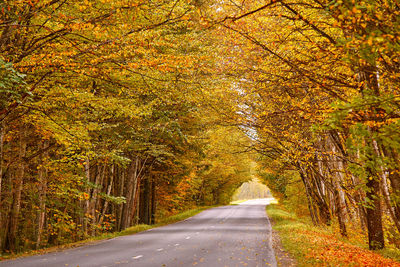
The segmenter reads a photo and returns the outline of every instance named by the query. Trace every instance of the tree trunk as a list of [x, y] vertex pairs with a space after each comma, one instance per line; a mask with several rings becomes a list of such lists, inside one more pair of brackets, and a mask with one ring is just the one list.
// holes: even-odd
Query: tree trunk
[[[119, 192], [120, 196], [125, 196], [124, 187], [125, 189], [125, 177], [126, 173], [124, 169], [118, 168], [117, 167], [118, 172], [116, 173], [120, 174], [121, 180], [118, 182], [120, 183]], [[123, 213], [126, 206], [126, 201], [125, 204], [120, 205], [118, 208], [118, 217], [117, 215], [118, 220], [119, 220], [117, 225], [119, 226], [117, 228], [119, 232], [120, 231], [123, 230], [123, 223], [124, 215]], [[117, 177], [119, 176], [118, 174]], [[126, 200], [127, 202], [127, 199]]]
[[[106, 195], [109, 196], [110, 196], [113, 184], [114, 178], [114, 164], [112, 164], [111, 167], [110, 175], [110, 179], [107, 190]], [[108, 203], [107, 198], [104, 202], [104, 204], [101, 215], [99, 221], [99, 225], [101, 225], [103, 223], [104, 217], [106, 213], [108, 207]]]
[[149, 156], [147, 156], [143, 162], [138, 161], [136, 172], [136, 184], [135, 188], [133, 201], [132, 206], [132, 211], [131, 216], [132, 216], [131, 220], [133, 221], [134, 220], [137, 225], [139, 221], [140, 213], [139, 206], [141, 202], [140, 199], [140, 193], [141, 183], [143, 176], [143, 172], [145, 167]]
[[384, 248], [384, 239], [382, 223], [381, 204], [380, 198], [378, 194], [379, 194], [379, 182], [375, 178], [375, 177], [370, 176], [366, 185], [367, 185], [368, 190], [366, 194], [369, 203], [366, 208], [367, 225], [368, 233], [369, 245], [369, 249], [373, 250], [380, 249]]
[[23, 126], [20, 133], [19, 148], [18, 166], [16, 172], [14, 183], [14, 187], [13, 202], [12, 207], [10, 213], [8, 231], [6, 243], [6, 248], [11, 251], [15, 251], [16, 247], [17, 232], [21, 205], [21, 195], [23, 187], [23, 180], [25, 173], [25, 163], [24, 158], [26, 154], [26, 136], [24, 126]]
[[[396, 226], [400, 225], [400, 207], [399, 203], [400, 191], [400, 176], [397, 170], [400, 167], [395, 165], [388, 168], [382, 181], [383, 191], [387, 205], [390, 205], [391, 209], [392, 217], [395, 222]], [[399, 160], [395, 153], [389, 149], [385, 149], [382, 145], [382, 152], [385, 156], [391, 158], [395, 162], [399, 162]], [[389, 189], [388, 180], [390, 181], [391, 191]], [[393, 195], [393, 198], [389, 197]], [[398, 228], [398, 229], [400, 233], [400, 229]]]
[[139, 214], [139, 223], [148, 224], [150, 224], [150, 195], [150, 186], [149, 177], [143, 179], [143, 183], [142, 185], [143, 189], [140, 193], [140, 204], [139, 209], [140, 207]]
[[335, 209], [338, 220], [341, 235], [347, 238], [347, 231], [345, 221], [346, 223], [346, 211], [345, 213], [346, 203], [345, 196], [341, 186], [344, 180], [343, 174], [344, 170], [344, 166], [342, 160], [338, 157], [337, 153], [340, 153], [340, 151], [337, 151], [335, 143], [331, 133], [328, 138], [328, 142], [331, 150], [333, 154], [331, 159], [334, 172], [333, 179], [336, 179], [332, 183], [335, 187], [334, 191], [335, 205]]
[[314, 202], [316, 206], [318, 211], [316, 218], [318, 222], [318, 223], [322, 223], [328, 225], [330, 225], [331, 221], [331, 216], [330, 212], [329, 207], [324, 198], [320, 193], [319, 189], [317, 189], [315, 183], [314, 182], [315, 188], [315, 190], [311, 183], [313, 179], [308, 177], [312, 176], [311, 171], [307, 171], [301, 166], [299, 166], [300, 170], [301, 177], [306, 190], [310, 196], [310, 199]]
[[43, 144], [43, 149], [46, 151], [43, 156], [42, 165], [40, 166], [38, 175], [39, 177], [39, 209], [37, 217], [37, 222], [38, 226], [36, 244], [36, 248], [37, 250], [40, 246], [42, 241], [42, 235], [45, 221], [46, 209], [46, 205], [47, 183], [47, 168], [43, 165], [46, 161], [47, 163], [47, 158], [48, 154], [47, 149], [48, 144], [45, 140]]
[[[300, 176], [302, 180], [306, 190], [307, 200], [308, 198], [309, 205], [308, 205], [311, 216], [313, 220], [314, 224], [318, 224], [322, 223], [327, 225], [330, 224], [331, 216], [327, 205], [319, 200], [318, 197], [313, 191], [310, 185], [307, 177], [304, 173], [304, 169], [300, 167]], [[314, 201], [317, 208], [317, 211], [314, 207], [313, 203]]]
[[343, 211], [344, 209], [339, 192], [340, 189], [336, 189], [334, 194], [336, 206], [336, 209], [335, 209], [338, 220], [341, 236], [347, 237], [347, 231], [345, 221], [345, 216]]
[[[369, 247], [372, 250], [380, 249], [384, 248], [384, 238], [382, 222], [381, 202], [379, 193], [380, 191], [380, 182], [375, 174], [374, 170], [369, 167], [365, 167], [368, 175], [366, 184], [367, 188], [366, 196], [368, 203], [366, 209], [367, 227], [368, 231]], [[366, 82], [361, 91], [363, 96], [368, 93], [368, 89], [372, 91], [374, 96], [379, 96], [380, 91], [377, 73], [377, 68], [375, 63], [364, 62], [359, 67], [359, 72], [360, 80]], [[373, 151], [374, 147], [373, 141], [367, 137], [366, 143], [371, 149]], [[372, 151], [367, 157], [370, 162], [375, 162], [373, 153]], [[377, 129], [369, 129], [369, 136], [373, 136]], [[373, 108], [369, 112], [376, 112]]]
[[[141, 176], [138, 176], [136, 185], [135, 190], [134, 199], [134, 203], [132, 212], [132, 216], [136, 217], [135, 218], [135, 224], [138, 224], [140, 216], [139, 213], [140, 198], [139, 197], [140, 193], [141, 181]], [[133, 218], [132, 219], [133, 221]]]
[[[84, 210], [83, 219], [83, 232], [85, 237], [88, 233], [88, 215], [90, 204], [90, 188], [87, 184], [87, 188], [85, 188], [86, 196], [85, 194], [84, 205], [83, 212]], [[85, 173], [87, 181], [90, 182], [90, 161], [88, 157], [85, 162]]]
[[121, 230], [126, 229], [126, 228], [131, 226], [130, 223], [131, 225], [132, 214], [135, 196], [135, 192], [137, 185], [137, 176], [138, 162], [139, 160], [137, 155], [134, 161], [133, 159], [127, 171], [127, 183], [126, 202], [124, 206], [123, 214], [122, 215], [122, 219]]
[[98, 195], [100, 187], [103, 182], [105, 174], [106, 168], [106, 164], [105, 162], [103, 166], [99, 165], [97, 168], [96, 176], [94, 184], [94, 189], [93, 187], [90, 202], [90, 207], [89, 211], [91, 219], [91, 226], [92, 224], [91, 231], [91, 235], [94, 236], [96, 235], [97, 225], [97, 212], [96, 212], [98, 205]]
[[392, 189], [392, 195], [396, 196], [395, 197], [394, 205], [394, 209], [397, 220], [400, 220], [400, 200], [399, 202], [400, 196], [400, 176], [397, 172], [397, 171], [392, 169], [391, 171], [389, 168], [389, 178]]
[[[1, 122], [0, 127], [0, 203], [4, 203], [2, 201], [2, 195], [3, 177], [3, 167], [4, 139], [5, 130], [4, 128], [4, 124], [5, 123]], [[2, 251], [3, 247], [4, 227], [3, 222], [3, 205], [0, 204], [0, 251]]]
[[[381, 183], [384, 202], [395, 225], [398, 231], [400, 232], [400, 227], [399, 218], [397, 218], [394, 207], [392, 207], [391, 202], [388, 185], [387, 182], [388, 170], [383, 168], [383, 166], [381, 166], [381, 173], [380, 173], [382, 184]], [[373, 140], [373, 144], [374, 150], [376, 154], [379, 158], [384, 156], [377, 143], [376, 140]]]
[[156, 185], [155, 178], [153, 175], [151, 183], [151, 215], [150, 224], [155, 224], [155, 220], [156, 206]]

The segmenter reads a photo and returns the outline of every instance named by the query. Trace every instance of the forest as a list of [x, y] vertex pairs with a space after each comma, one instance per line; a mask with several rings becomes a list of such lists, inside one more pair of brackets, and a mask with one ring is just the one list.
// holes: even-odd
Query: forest
[[238, 186], [256, 177], [270, 188], [273, 195], [303, 215], [309, 216], [316, 225], [336, 225], [344, 237], [352, 235], [355, 228], [364, 232], [371, 251], [388, 246], [400, 247], [400, 4], [395, 0], [262, 0], [5, 0], [0, 2], [0, 251], [16, 252], [73, 242], [106, 232], [120, 231], [137, 224], [152, 224], [161, 218], [198, 206], [228, 204]]

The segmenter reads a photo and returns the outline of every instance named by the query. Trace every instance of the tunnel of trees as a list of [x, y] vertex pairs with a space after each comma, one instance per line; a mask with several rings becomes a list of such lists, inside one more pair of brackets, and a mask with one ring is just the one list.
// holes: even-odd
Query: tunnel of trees
[[400, 61], [400, 6], [396, 1], [304, 0], [274, 0], [270, 1], [238, 0], [84, 0], [5, 0], [0, 3], [0, 250], [12, 252], [72, 242], [107, 231], [118, 231], [139, 223], [152, 223], [168, 215], [197, 206], [228, 203], [237, 187], [256, 176], [270, 187], [274, 194], [310, 216], [315, 224], [337, 224], [343, 236], [351, 235], [348, 225], [353, 224], [366, 233], [370, 249], [379, 249], [387, 244], [400, 246], [400, 129], [399, 125]]
[[234, 193], [232, 197], [232, 201], [241, 201], [245, 200], [254, 199], [271, 198], [272, 196], [271, 192], [270, 191], [266, 185], [262, 183], [259, 179], [255, 178], [251, 180], [243, 183]]

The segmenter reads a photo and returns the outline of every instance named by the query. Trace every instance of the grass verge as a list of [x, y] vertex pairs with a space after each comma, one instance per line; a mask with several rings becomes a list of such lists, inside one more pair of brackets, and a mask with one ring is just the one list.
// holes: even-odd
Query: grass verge
[[160, 220], [157, 224], [152, 225], [140, 224], [126, 229], [120, 232], [106, 233], [96, 236], [80, 241], [61, 245], [52, 247], [12, 254], [4, 254], [0, 255], [0, 260], [14, 259], [20, 257], [24, 257], [54, 252], [66, 249], [71, 248], [82, 246], [88, 244], [92, 244], [104, 240], [114, 238], [120, 236], [129, 235], [170, 224], [184, 220], [197, 214], [207, 209], [214, 207], [215, 206], [207, 206], [189, 210]]
[[394, 260], [400, 258], [400, 251], [396, 251], [389, 249], [385, 249], [381, 251], [371, 251], [350, 240], [341, 238], [331, 227], [317, 227], [311, 224], [311, 222], [297, 218], [295, 214], [288, 212], [283, 206], [275, 204], [267, 205], [267, 213], [273, 222], [273, 229], [279, 233], [283, 247], [289, 253], [294, 256], [299, 266], [394, 266], [400, 266], [399, 262]]
[[248, 200], [246, 199], [242, 200], [238, 200], [230, 202], [230, 205], [237, 205], [246, 201]]

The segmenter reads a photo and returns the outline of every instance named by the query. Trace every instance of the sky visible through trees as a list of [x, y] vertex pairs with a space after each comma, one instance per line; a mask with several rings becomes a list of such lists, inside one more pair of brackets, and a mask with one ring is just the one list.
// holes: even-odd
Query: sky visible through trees
[[258, 179], [253, 179], [253, 180], [243, 183], [236, 191], [232, 197], [233, 202], [234, 201], [238, 201], [252, 199], [270, 198], [272, 196], [269, 190], [266, 185], [261, 183]]

